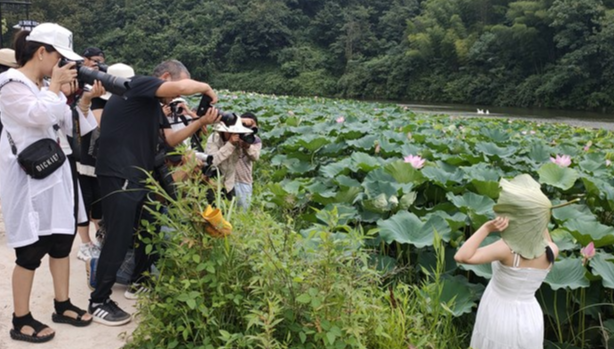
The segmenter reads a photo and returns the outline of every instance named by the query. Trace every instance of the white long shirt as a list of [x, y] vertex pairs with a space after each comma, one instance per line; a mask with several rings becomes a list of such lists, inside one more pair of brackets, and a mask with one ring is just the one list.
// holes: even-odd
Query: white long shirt
[[[11, 69], [0, 76], [0, 85], [8, 79], [20, 80], [24, 83], [12, 82], [5, 85], [0, 92], [0, 115], [4, 127], [0, 139], [0, 197], [6, 230], [8, 246], [14, 248], [26, 246], [38, 241], [39, 236], [55, 234], [74, 234], [75, 230], [73, 188], [70, 167], [67, 160], [61, 167], [44, 179], [34, 179], [27, 175], [19, 165], [8, 141], [7, 132], [11, 135], [18, 153], [34, 142], [43, 138], [58, 139], [53, 127], [57, 123], [65, 134], [72, 134], [72, 113], [66, 102], [66, 98], [62, 93], [56, 94], [43, 87], [40, 91], [36, 85], [17, 69]], [[78, 109], [82, 133], [89, 132], [90, 119], [95, 123], [91, 110], [86, 118]]]

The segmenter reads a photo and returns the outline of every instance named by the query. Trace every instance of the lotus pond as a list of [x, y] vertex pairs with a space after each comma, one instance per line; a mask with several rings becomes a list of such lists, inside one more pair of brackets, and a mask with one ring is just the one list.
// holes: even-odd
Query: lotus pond
[[[612, 246], [614, 242], [613, 214], [614, 206], [614, 135], [608, 131], [557, 124], [493, 118], [463, 118], [446, 115], [436, 116], [417, 115], [400, 106], [316, 98], [279, 97], [240, 93], [227, 93], [221, 97], [223, 108], [238, 111], [252, 110], [260, 117], [265, 151], [257, 173], [265, 175], [267, 184], [260, 182], [262, 194], [270, 206], [292, 214], [300, 228], [309, 229], [310, 224], [319, 221], [318, 212], [336, 207], [346, 223], [363, 227], [375, 236], [370, 245], [381, 253], [375, 256], [380, 266], [399, 278], [410, 279], [417, 277], [394, 272], [410, 265], [425, 267], [435, 263], [432, 247], [435, 231], [441, 236], [448, 249], [445, 273], [447, 296], [456, 300], [450, 310], [458, 317], [474, 312], [484, 284], [491, 274], [490, 266], [457, 266], [451, 259], [457, 246], [487, 220], [494, 217], [493, 207], [499, 195], [499, 180], [528, 172], [542, 185], [542, 191], [556, 204], [579, 198], [579, 203], [553, 211], [550, 229], [553, 238], [562, 251], [538, 295], [547, 318], [547, 337], [550, 341], [584, 347], [591, 336], [591, 347], [604, 345], [596, 337], [602, 338], [603, 331], [614, 331], [613, 315], [614, 261]], [[592, 242], [597, 252], [586, 257], [582, 249]]]

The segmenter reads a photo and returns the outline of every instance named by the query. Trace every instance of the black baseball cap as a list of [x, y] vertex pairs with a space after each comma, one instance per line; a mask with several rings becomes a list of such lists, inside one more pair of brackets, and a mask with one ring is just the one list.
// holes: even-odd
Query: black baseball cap
[[90, 47], [85, 50], [82, 56], [89, 58], [96, 56], [100, 56], [105, 57], [104, 53], [100, 48], [94, 47]]

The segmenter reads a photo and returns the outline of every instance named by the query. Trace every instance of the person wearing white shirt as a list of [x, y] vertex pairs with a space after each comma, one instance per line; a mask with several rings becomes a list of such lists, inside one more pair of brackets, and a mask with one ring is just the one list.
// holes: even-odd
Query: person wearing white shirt
[[[8, 136], [0, 138], [0, 195], [5, 222], [8, 245], [16, 250], [16, 265], [13, 272], [12, 282], [14, 310], [10, 334], [12, 339], [30, 342], [46, 342], [54, 337], [55, 331], [33, 318], [29, 308], [35, 270], [40, 266], [43, 256], [49, 254], [49, 266], [53, 278], [54, 306], [52, 321], [82, 327], [91, 323], [93, 317], [71, 303], [69, 297], [69, 256], [75, 235], [74, 192], [69, 163], [65, 162], [51, 174], [41, 179], [33, 179], [21, 168], [9, 142], [9, 137], [19, 152], [38, 140], [45, 138], [59, 139], [53, 125], [57, 125], [64, 134], [72, 134], [72, 113], [61, 90], [62, 86], [74, 83], [77, 73], [72, 62], [60, 67], [59, 62], [62, 57], [71, 60], [82, 59], [72, 51], [72, 32], [54, 23], [42, 23], [29, 32], [23, 31], [18, 33], [15, 39], [15, 56], [20, 68], [7, 70], [0, 80], [0, 113], [4, 127], [3, 134]], [[82, 125], [91, 125], [88, 119], [94, 118], [85, 99], [79, 106], [78, 111]], [[105, 93], [103, 87], [97, 81], [89, 98]]]

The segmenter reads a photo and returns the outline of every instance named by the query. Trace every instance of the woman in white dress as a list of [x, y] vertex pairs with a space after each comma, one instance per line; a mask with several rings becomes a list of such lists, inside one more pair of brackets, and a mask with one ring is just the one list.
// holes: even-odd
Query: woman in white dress
[[[70, 324], [76, 326], [88, 326], [92, 320], [91, 315], [71, 303], [69, 297], [69, 255], [75, 234], [74, 199], [71, 172], [68, 161], [45, 178], [35, 179], [27, 175], [18, 163], [16, 154], [40, 139], [47, 138], [58, 140], [57, 127], [67, 134], [72, 134], [72, 114], [61, 88], [74, 82], [77, 74], [72, 62], [60, 68], [59, 63], [61, 57], [77, 60], [82, 58], [72, 51], [72, 33], [59, 25], [51, 23], [42, 23], [30, 32], [19, 32], [15, 39], [15, 55], [20, 68], [9, 70], [0, 76], [0, 115], [4, 127], [0, 141], [0, 196], [6, 228], [6, 236], [9, 247], [15, 248], [16, 262], [12, 278], [14, 312], [10, 334], [12, 339], [38, 343], [52, 339], [55, 333], [51, 328], [34, 319], [30, 311], [30, 299], [35, 271], [40, 265], [43, 257], [49, 254], [49, 267], [53, 277], [54, 301], [55, 313], [51, 314], [54, 322]], [[87, 103], [92, 98], [105, 92], [98, 81], [92, 91], [82, 98], [78, 110], [83, 132], [87, 132], [87, 125], [97, 125]]]
[[499, 216], [483, 225], [466, 241], [455, 255], [455, 259], [458, 263], [469, 264], [492, 263], [492, 277], [481, 299], [471, 340], [471, 349], [543, 349], [544, 327], [542, 310], [535, 297], [535, 293], [547, 275], [558, 253], [558, 248], [552, 241], [547, 230], [543, 232], [544, 246], [543, 253], [531, 259], [521, 257], [522, 252], [514, 252], [503, 239], [483, 247], [478, 247], [491, 232], [503, 232], [508, 226], [510, 220], [506, 217]]

